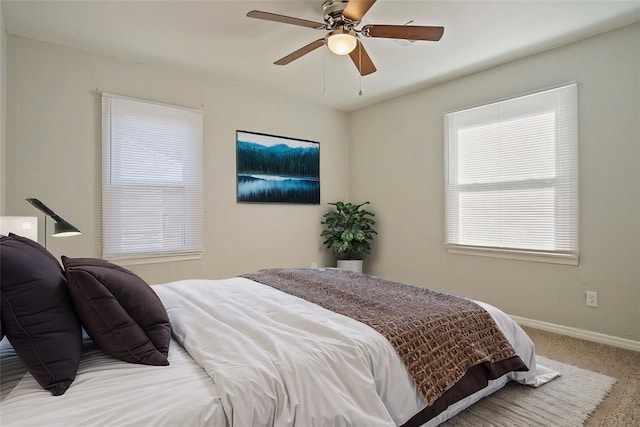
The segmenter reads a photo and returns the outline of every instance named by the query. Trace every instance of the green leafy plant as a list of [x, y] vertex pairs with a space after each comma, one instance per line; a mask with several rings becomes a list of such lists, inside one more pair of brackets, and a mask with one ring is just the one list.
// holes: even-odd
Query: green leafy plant
[[326, 226], [321, 235], [325, 240], [324, 245], [335, 253], [339, 259], [347, 260], [360, 259], [371, 252], [371, 242], [374, 236], [377, 232], [373, 229], [375, 222], [373, 213], [361, 207], [370, 203], [368, 201], [359, 205], [339, 201], [337, 203], [328, 203], [336, 208], [324, 214], [322, 224]]

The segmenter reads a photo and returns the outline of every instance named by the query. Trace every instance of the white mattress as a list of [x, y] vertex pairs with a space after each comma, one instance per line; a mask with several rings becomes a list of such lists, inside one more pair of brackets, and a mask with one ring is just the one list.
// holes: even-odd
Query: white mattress
[[[100, 350], [89, 340], [84, 352], [76, 379], [64, 396], [54, 396], [42, 389], [24, 369], [10, 349], [4, 348], [0, 366], [3, 386], [0, 407], [0, 426], [222, 426], [229, 425], [223, 403], [229, 408], [230, 395], [214, 384], [215, 369], [208, 367], [209, 374], [194, 360], [210, 360], [213, 356], [198, 354], [198, 348], [190, 349], [194, 359], [177, 340], [172, 339], [169, 355], [170, 365], [161, 367], [131, 364], [115, 360]], [[245, 279], [234, 278], [223, 281], [180, 281], [165, 286], [207, 284], [220, 289], [229, 285], [238, 298], [215, 296], [200, 298], [197, 307], [206, 311], [208, 302], [213, 307], [223, 307], [245, 326], [250, 319], [263, 304], [267, 304], [265, 312], [270, 319], [279, 318], [288, 325], [305, 324], [307, 329], [326, 329], [327, 325], [333, 325], [360, 348], [378, 346], [376, 351], [386, 354], [390, 353], [378, 344], [368, 344], [363, 337], [379, 334], [367, 326], [324, 309], [300, 299]], [[532, 369], [528, 372], [512, 373], [491, 382], [488, 387], [453, 405], [425, 426], [432, 427], [444, 421], [478, 400], [500, 388], [511, 378], [535, 386], [552, 378], [556, 374], [536, 367], [534, 348], [524, 331], [506, 315], [488, 304], [480, 303], [494, 318], [523, 361]], [[392, 374], [394, 381], [387, 383], [376, 374], [376, 387], [392, 419], [399, 424], [409, 419], [411, 415], [426, 406], [405, 370], [403, 375]], [[218, 358], [223, 342], [230, 337], [218, 336], [214, 342], [200, 337], [200, 328], [195, 328], [195, 346], [212, 347]], [[371, 358], [369, 363], [372, 369], [394, 370], [399, 360], [381, 361]], [[258, 336], [257, 327], [249, 330], [249, 343]], [[286, 314], [275, 316], [273, 311], [286, 306]], [[180, 338], [182, 328], [174, 326], [174, 334]], [[242, 401], [242, 396], [235, 396], [237, 402]], [[266, 324], [267, 329], [280, 329]], [[245, 307], [251, 300], [251, 309]], [[218, 326], [213, 332], [222, 330]]]

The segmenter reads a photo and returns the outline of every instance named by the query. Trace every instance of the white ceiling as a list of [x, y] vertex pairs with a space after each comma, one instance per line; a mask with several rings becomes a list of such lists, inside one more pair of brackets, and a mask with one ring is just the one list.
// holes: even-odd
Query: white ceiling
[[[411, 20], [417, 25], [436, 25], [446, 27], [440, 42], [416, 42], [405, 46], [394, 40], [366, 38], [362, 41], [379, 71], [361, 79], [349, 57], [337, 57], [323, 47], [285, 66], [272, 65], [274, 61], [323, 36], [325, 32], [302, 27], [247, 18], [245, 13], [255, 9], [322, 22], [322, 0], [284, 1], [241, 1], [237, 0], [177, 1], [62, 1], [2, 0], [3, 16], [9, 33], [75, 48], [173, 68], [181, 68], [213, 74], [235, 83], [280, 92], [344, 111], [350, 111], [458, 76], [598, 33], [640, 21], [640, 1], [577, 1], [510, 1], [418, 1], [378, 0], [365, 16], [361, 24], [403, 24]], [[357, 95], [361, 83], [363, 96]]]

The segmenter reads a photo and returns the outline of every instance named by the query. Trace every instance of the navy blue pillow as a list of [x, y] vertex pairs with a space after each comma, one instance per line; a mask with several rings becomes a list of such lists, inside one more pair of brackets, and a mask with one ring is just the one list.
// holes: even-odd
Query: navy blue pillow
[[74, 379], [79, 365], [82, 349], [81, 325], [71, 303], [66, 281], [62, 268], [55, 258], [44, 248], [32, 240], [13, 234], [0, 238], [0, 291], [2, 328], [17, 354], [28, 370], [40, 385], [54, 395], [64, 394]]

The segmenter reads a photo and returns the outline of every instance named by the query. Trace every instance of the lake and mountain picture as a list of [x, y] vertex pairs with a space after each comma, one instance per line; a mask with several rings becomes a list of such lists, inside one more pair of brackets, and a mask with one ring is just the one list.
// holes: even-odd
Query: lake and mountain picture
[[314, 204], [320, 204], [319, 153], [319, 143], [310, 141], [263, 134], [243, 131], [237, 131], [237, 202], [289, 203]]

